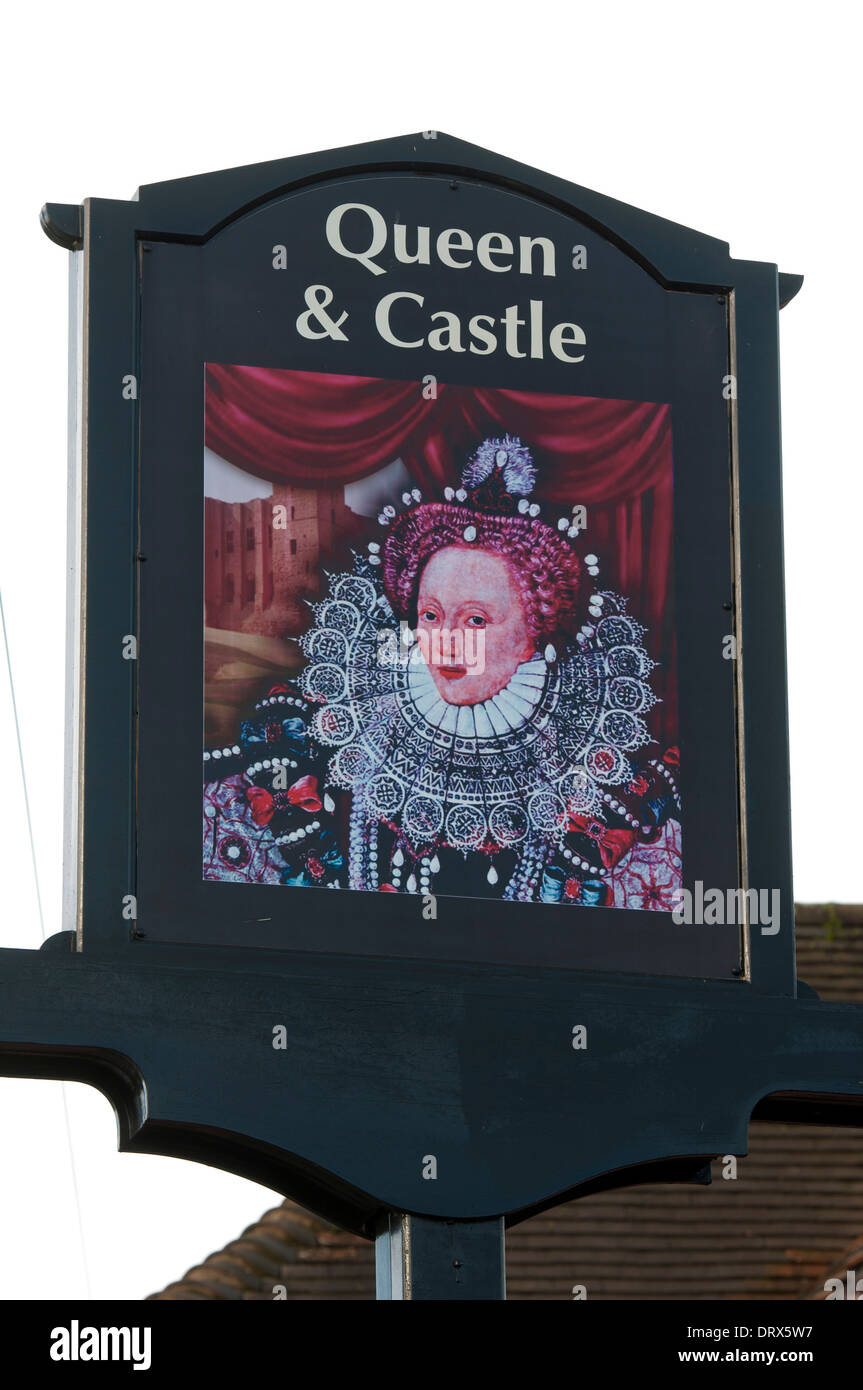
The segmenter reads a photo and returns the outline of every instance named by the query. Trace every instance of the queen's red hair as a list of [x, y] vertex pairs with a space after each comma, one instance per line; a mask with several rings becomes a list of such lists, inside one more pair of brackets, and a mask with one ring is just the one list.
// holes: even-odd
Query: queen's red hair
[[[521, 515], [505, 516], [489, 515], [455, 504], [427, 503], [401, 515], [393, 522], [383, 550], [382, 572], [385, 591], [397, 618], [415, 625], [417, 597], [421, 573], [431, 557], [445, 547], [456, 546], [490, 551], [508, 560], [521, 593], [531, 634], [538, 646], [561, 632], [571, 632], [578, 624], [578, 606], [582, 566], [563, 535], [541, 521]], [[464, 532], [472, 526], [476, 531], [475, 539], [467, 542]]]

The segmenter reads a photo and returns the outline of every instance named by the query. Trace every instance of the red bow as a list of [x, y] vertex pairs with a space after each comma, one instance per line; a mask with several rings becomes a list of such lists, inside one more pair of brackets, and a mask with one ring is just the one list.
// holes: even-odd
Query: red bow
[[630, 849], [636, 838], [635, 832], [622, 830], [613, 830], [596, 821], [592, 817], [581, 815], [570, 815], [570, 831], [585, 834], [597, 844], [604, 867], [610, 868], [617, 864]]
[[266, 788], [254, 787], [247, 788], [246, 795], [250, 805], [252, 817], [256, 824], [263, 826], [268, 825], [275, 811], [286, 804], [300, 806], [304, 811], [313, 812], [321, 810], [322, 802], [318, 794], [317, 780], [314, 776], [308, 775], [297, 780], [291, 787], [275, 796]]

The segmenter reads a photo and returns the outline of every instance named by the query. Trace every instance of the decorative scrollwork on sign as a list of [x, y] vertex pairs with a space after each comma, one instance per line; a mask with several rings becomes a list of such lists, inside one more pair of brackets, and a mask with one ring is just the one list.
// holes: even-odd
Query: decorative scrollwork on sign
[[446, 819], [446, 835], [449, 843], [458, 849], [480, 849], [487, 834], [487, 825], [485, 817], [477, 807], [456, 804], [449, 812]]
[[368, 806], [379, 816], [383, 818], [389, 818], [399, 810], [404, 798], [404, 791], [399, 781], [394, 777], [384, 774], [379, 774], [372, 778], [366, 786], [365, 797]]
[[505, 848], [514, 845], [524, 839], [529, 827], [528, 815], [524, 808], [515, 803], [504, 803], [494, 807], [489, 816], [489, 829], [495, 841]]
[[405, 833], [413, 843], [421, 844], [437, 835], [441, 830], [443, 823], [443, 804], [441, 800], [432, 796], [414, 795], [407, 800], [402, 813], [401, 822]]
[[356, 720], [351, 709], [337, 706], [328, 706], [316, 712], [311, 725], [313, 737], [326, 746], [337, 746], [349, 743], [356, 735], [357, 729]]
[[335, 665], [315, 664], [306, 668], [302, 678], [301, 686], [305, 695], [312, 701], [325, 701], [331, 704], [338, 702], [344, 697], [347, 687], [347, 678], [344, 670]]
[[316, 618], [319, 625], [325, 628], [331, 628], [349, 637], [353, 636], [358, 630], [360, 623], [360, 613], [356, 605], [339, 599], [339, 600], [324, 602], [316, 614]]

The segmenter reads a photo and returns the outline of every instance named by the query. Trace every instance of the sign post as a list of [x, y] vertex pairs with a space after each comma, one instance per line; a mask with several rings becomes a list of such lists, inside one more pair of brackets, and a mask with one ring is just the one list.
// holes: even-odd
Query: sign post
[[45, 206], [43, 228], [71, 253], [76, 306], [70, 615], [66, 921], [42, 952], [0, 951], [0, 1071], [87, 1080], [107, 1093], [118, 1113], [121, 1149], [191, 1157], [259, 1180], [377, 1243], [379, 1298], [504, 1298], [503, 1226], [586, 1191], [646, 1181], [703, 1181], [711, 1157], [744, 1152], [750, 1117], [859, 1124], [863, 1115], [863, 1010], [823, 1003], [796, 978], [790, 857], [777, 318], [802, 281], [767, 264], [732, 260], [726, 244], [430, 130], [387, 141], [143, 187], [134, 201]]
[[505, 1235], [503, 1218], [471, 1222], [444, 1221], [389, 1211], [382, 1221], [376, 1239], [376, 1283], [378, 1300], [497, 1300], [505, 1298]]

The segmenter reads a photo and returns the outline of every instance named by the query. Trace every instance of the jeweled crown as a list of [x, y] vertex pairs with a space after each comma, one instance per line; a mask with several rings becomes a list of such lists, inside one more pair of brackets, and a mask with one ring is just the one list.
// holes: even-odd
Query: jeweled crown
[[[537, 480], [537, 469], [529, 448], [516, 436], [507, 434], [501, 438], [486, 438], [477, 448], [463, 470], [459, 488], [445, 487], [443, 492], [444, 502], [485, 515], [520, 515], [533, 520], [541, 515], [541, 504], [529, 499]], [[575, 540], [581, 529], [577, 515], [584, 509], [575, 503], [569, 516], [563, 515], [557, 519], [557, 530]], [[402, 501], [407, 509], [423, 502], [423, 495], [419, 488], [402, 493]], [[397, 514], [395, 507], [387, 504], [377, 517], [381, 526], [389, 526]], [[596, 556], [588, 556], [584, 558], [589, 573], [595, 576], [598, 572]], [[472, 540], [477, 532], [469, 524], [465, 529], [465, 539]], [[376, 553], [379, 548], [373, 542], [369, 549]]]

